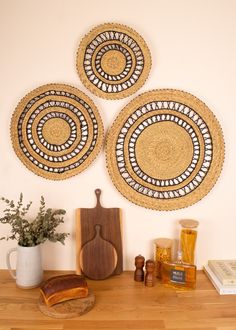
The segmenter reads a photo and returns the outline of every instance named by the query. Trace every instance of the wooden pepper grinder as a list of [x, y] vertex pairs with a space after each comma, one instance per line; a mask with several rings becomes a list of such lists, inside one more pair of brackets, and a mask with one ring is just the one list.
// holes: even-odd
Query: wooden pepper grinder
[[134, 273], [134, 280], [138, 282], [140, 282], [144, 281], [144, 270], [143, 270], [145, 259], [142, 255], [139, 255], [135, 257], [135, 263], [136, 269]]
[[151, 287], [154, 286], [155, 276], [154, 277], [155, 266], [155, 262], [152, 260], [150, 259], [146, 261], [146, 265], [145, 266], [146, 270], [145, 281], [145, 286]]

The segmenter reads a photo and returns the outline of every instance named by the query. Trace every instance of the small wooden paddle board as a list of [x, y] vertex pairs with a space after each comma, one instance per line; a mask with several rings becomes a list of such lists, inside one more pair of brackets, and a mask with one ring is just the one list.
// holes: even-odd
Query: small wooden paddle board
[[[122, 248], [121, 225], [121, 210], [118, 208], [106, 208], [102, 207], [100, 202], [101, 190], [96, 188], [95, 192], [97, 203], [94, 208], [81, 208], [77, 209], [76, 220], [76, 273], [79, 274], [83, 273], [81, 268], [92, 269], [94, 266], [94, 261], [96, 257], [91, 251], [91, 243], [93, 245], [92, 250], [97, 252], [98, 244], [103, 245], [103, 251], [105, 249], [108, 256], [106, 259], [106, 265], [104, 266], [103, 263], [99, 264], [99, 268], [95, 272], [101, 274], [106, 277], [107, 272], [112, 273], [109, 275], [121, 274], [123, 270], [123, 253]], [[86, 250], [90, 250], [90, 253], [84, 253]], [[99, 275], [97, 279], [101, 279], [102, 275]], [[88, 242], [89, 246], [85, 247]], [[96, 228], [100, 228], [96, 232]], [[96, 227], [97, 224], [100, 227]], [[105, 270], [101, 269], [105, 267]], [[98, 276], [95, 274], [95, 278]]]
[[116, 267], [117, 263], [117, 255], [116, 250], [112, 244], [108, 241], [103, 239], [101, 235], [101, 225], [95, 225], [95, 232], [96, 230], [95, 236], [92, 240], [88, 242], [82, 247], [80, 255], [80, 264], [83, 274], [90, 279], [99, 280], [105, 279], [112, 275]]

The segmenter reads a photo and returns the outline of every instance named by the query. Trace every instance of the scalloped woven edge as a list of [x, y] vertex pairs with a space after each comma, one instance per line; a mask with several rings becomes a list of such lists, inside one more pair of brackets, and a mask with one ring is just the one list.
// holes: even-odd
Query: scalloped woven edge
[[[120, 112], [115, 119], [106, 136], [105, 144], [106, 162], [107, 170], [116, 189], [128, 200], [136, 205], [150, 209], [160, 211], [173, 211], [193, 205], [205, 197], [214, 187], [222, 171], [225, 155], [225, 145], [223, 131], [219, 122], [214, 113], [210, 110], [206, 104], [191, 93], [175, 89], [152, 89], [137, 96], [126, 105]], [[140, 106], [139, 100], [155, 93], [172, 93], [172, 95], [176, 95], [180, 94], [197, 105], [199, 105], [207, 110], [207, 114], [214, 123], [215, 127], [218, 129], [217, 131], [220, 144], [217, 145], [218, 150], [220, 157], [218, 158], [214, 156], [214, 162], [216, 158], [218, 159], [218, 165], [215, 166], [214, 171], [211, 175], [207, 174], [206, 177], [209, 184], [204, 190], [201, 185], [191, 193], [188, 195], [187, 201], [184, 201], [184, 196], [176, 198], [174, 200], [167, 200], [156, 199], [141, 195], [141, 198], [138, 198], [139, 195], [130, 187], [124, 181], [123, 188], [114, 177], [112, 168], [111, 167], [111, 140], [115, 137], [114, 131], [121, 120], [127, 115], [127, 111], [131, 106], [132, 108]], [[209, 128], [211, 133], [212, 133], [211, 129]], [[142, 199], [145, 197], [145, 201]], [[198, 113], [194, 108], [194, 110]]]
[[[104, 128], [102, 120], [99, 112], [97, 107], [91, 99], [83, 92], [77, 88], [73, 86], [68, 84], [58, 83], [48, 83], [40, 86], [32, 90], [25, 95], [18, 103], [11, 117], [10, 130], [11, 139], [13, 148], [16, 154], [26, 168], [35, 174], [46, 179], [58, 181], [59, 180], [63, 180], [74, 176], [80, 173], [88, 167], [96, 158], [101, 150], [103, 144], [104, 136]], [[36, 93], [40, 91], [45, 91], [49, 88], [59, 88], [62, 90], [64, 87], [66, 92], [69, 88], [71, 92], [79, 94], [82, 99], [82, 96], [84, 100], [90, 104], [92, 108], [95, 113], [96, 119], [98, 123], [98, 136], [96, 146], [93, 151], [86, 160], [81, 166], [71, 171], [64, 172], [63, 174], [55, 174], [41, 170], [36, 166], [32, 165], [32, 163], [26, 158], [22, 152], [18, 142], [18, 135], [16, 130], [17, 124], [18, 114], [21, 113], [20, 108], [27, 102], [32, 98], [32, 95], [36, 96]]]
[[[82, 39], [77, 50], [76, 57], [76, 64], [77, 72], [82, 83], [89, 91], [95, 95], [104, 99], [111, 100], [116, 100], [128, 97], [138, 91], [145, 83], [149, 75], [151, 68], [152, 64], [151, 53], [145, 41], [141, 35], [136, 31], [132, 28], [124, 24], [116, 23], [104, 23], [96, 26], [87, 33]], [[131, 87], [121, 92], [114, 93], [109, 94], [102, 91], [91, 83], [84, 72], [83, 66], [81, 63], [83, 62], [84, 50], [86, 48], [87, 40], [90, 36], [96, 35], [101, 32], [105, 31], [105, 27], [119, 28], [121, 29], [128, 30], [132, 35], [132, 37], [136, 36], [135, 40], [139, 41], [139, 44], [143, 51], [145, 60], [145, 64], [143, 72], [141, 76], [138, 81]]]

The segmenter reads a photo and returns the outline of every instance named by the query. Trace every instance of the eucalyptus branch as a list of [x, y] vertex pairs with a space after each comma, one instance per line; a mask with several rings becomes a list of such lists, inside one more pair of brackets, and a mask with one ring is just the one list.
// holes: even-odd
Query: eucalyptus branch
[[54, 242], [60, 241], [63, 245], [64, 242], [69, 233], [57, 233], [56, 230], [59, 225], [64, 222], [64, 216], [66, 213], [66, 211], [62, 209], [54, 210], [54, 211], [50, 208], [46, 209], [46, 205], [45, 200], [42, 195], [40, 201], [40, 206], [37, 214], [35, 218], [31, 221], [25, 218], [32, 204], [31, 200], [25, 207], [23, 204], [23, 195], [21, 192], [18, 202], [16, 203], [12, 200], [7, 199], [3, 197], [0, 198], [0, 201], [2, 201], [6, 204], [6, 208], [3, 211], [4, 216], [0, 217], [0, 223], [7, 224], [11, 226], [11, 231], [9, 236], [4, 237], [0, 237], [0, 240], [6, 239], [7, 240], [12, 239], [12, 240], [16, 239], [19, 245], [24, 246], [34, 246], [43, 243], [47, 240]]

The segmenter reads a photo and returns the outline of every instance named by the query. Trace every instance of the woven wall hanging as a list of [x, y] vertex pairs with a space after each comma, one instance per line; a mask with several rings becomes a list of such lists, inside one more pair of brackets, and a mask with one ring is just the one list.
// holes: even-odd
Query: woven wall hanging
[[77, 56], [77, 70], [82, 82], [91, 92], [100, 97], [107, 99], [118, 99], [126, 97], [137, 91], [144, 83], [148, 76], [151, 66], [151, 59], [150, 52], [145, 41], [136, 31], [124, 25], [112, 23], [108, 23], [97, 26], [86, 35], [82, 40], [78, 49]]
[[90, 98], [76, 88], [67, 85], [59, 84], [49, 84], [40, 87], [32, 91], [23, 98], [18, 105], [13, 115], [11, 123], [11, 136], [14, 149], [17, 155], [20, 159], [30, 170], [39, 175], [48, 179], [59, 180], [68, 178], [81, 172], [92, 162], [100, 150], [103, 140], [103, 125], [98, 110]]
[[130, 102], [121, 112], [116, 119], [107, 136], [106, 147], [107, 166], [111, 177], [118, 190], [128, 199], [138, 205], [158, 210], [172, 210], [186, 207], [200, 200], [211, 190], [220, 174], [224, 159], [224, 142], [221, 128], [215, 116], [204, 103], [189, 93], [176, 90], [155, 90], [140, 95]]

